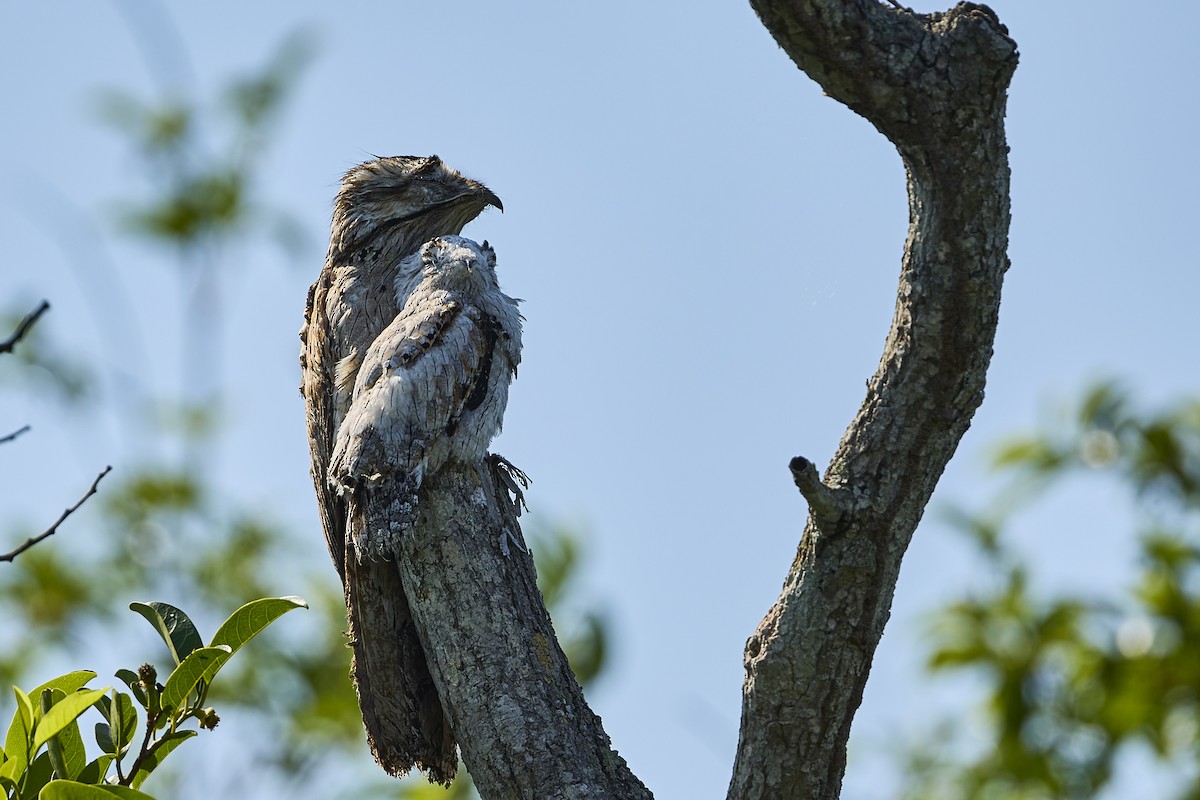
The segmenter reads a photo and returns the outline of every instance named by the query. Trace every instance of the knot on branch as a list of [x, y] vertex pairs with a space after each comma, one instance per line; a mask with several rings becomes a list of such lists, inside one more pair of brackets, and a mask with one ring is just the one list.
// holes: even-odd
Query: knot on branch
[[850, 510], [850, 502], [847, 492], [842, 489], [835, 489], [822, 482], [814, 463], [801, 456], [790, 459], [789, 466], [794, 482], [809, 505], [815, 521], [821, 530], [827, 532]]

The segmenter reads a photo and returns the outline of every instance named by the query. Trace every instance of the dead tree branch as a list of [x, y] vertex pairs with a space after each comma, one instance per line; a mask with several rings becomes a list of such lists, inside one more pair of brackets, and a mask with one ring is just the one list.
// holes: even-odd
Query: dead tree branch
[[59, 527], [66, 519], [83, 505], [92, 495], [96, 494], [100, 481], [112, 470], [112, 466], [107, 466], [97, 476], [88, 490], [75, 504], [65, 509], [60, 516], [50, 527], [40, 534], [29, 539], [21, 545], [8, 553], [0, 555], [0, 562], [12, 562], [18, 556], [49, 537], [56, 533]]
[[748, 642], [739, 745], [728, 797], [832, 800], [840, 794], [849, 733], [890, 608], [902, 558], [932, 492], [981, 401], [997, 323], [1002, 280], [1008, 266], [1009, 172], [1004, 126], [1007, 87], [1017, 63], [1016, 46], [994, 13], [985, 6], [962, 2], [947, 13], [921, 15], [868, 0], [750, 0], [764, 24], [795, 63], [835, 98], [863, 116], [896, 145], [907, 169], [910, 223], [901, 269], [896, 310], [878, 370], [869, 383], [866, 400], [845, 433], [822, 481], [808, 458], [792, 459], [791, 472], [810, 509], [807, 526], [781, 595]]

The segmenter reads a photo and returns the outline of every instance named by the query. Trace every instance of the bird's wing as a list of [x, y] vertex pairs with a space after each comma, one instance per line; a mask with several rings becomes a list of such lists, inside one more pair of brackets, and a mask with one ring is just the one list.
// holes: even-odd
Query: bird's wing
[[342, 487], [388, 474], [417, 476], [440, 468], [449, 452], [448, 440], [458, 418], [479, 392], [480, 380], [486, 384], [495, 337], [482, 321], [482, 312], [441, 291], [413, 298], [368, 349], [359, 372], [351, 405], [337, 435], [329, 479]]
[[302, 394], [306, 402], [306, 418], [312, 461], [312, 472], [321, 520], [330, 553], [340, 577], [345, 578], [344, 563], [345, 508], [326, 479], [335, 437], [335, 400], [333, 383], [334, 359], [332, 353], [331, 330], [326, 301], [333, 285], [333, 272], [327, 265], [309, 290], [301, 339]]

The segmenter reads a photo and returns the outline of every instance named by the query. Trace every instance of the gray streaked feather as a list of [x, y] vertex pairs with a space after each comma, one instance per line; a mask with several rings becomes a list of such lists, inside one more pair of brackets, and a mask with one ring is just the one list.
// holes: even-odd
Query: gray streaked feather
[[450, 461], [478, 464], [501, 426], [510, 383], [520, 359], [521, 325], [516, 301], [500, 292], [496, 278], [494, 251], [462, 237], [446, 236], [429, 241], [401, 267], [400, 275], [411, 274], [418, 263], [421, 278], [390, 325], [370, 344], [358, 372], [351, 403], [337, 434], [328, 478], [341, 494], [350, 493], [367, 508], [385, 506], [395, 513], [366, 515], [373, 529], [361, 532], [355, 542], [359, 558], [389, 559], [399, 536], [414, 523], [421, 481]]

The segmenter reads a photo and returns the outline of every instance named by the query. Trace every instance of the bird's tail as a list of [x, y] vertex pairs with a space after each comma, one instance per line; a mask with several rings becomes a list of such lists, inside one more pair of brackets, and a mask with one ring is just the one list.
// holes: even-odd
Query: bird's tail
[[405, 775], [414, 765], [425, 772], [430, 781], [447, 785], [456, 773], [458, 761], [455, 738], [436, 689], [394, 559], [359, 559], [356, 537], [373, 527], [371, 503], [355, 502], [361, 498], [350, 498], [349, 530], [345, 589], [354, 659], [351, 669], [371, 750], [382, 767], [391, 775]]

